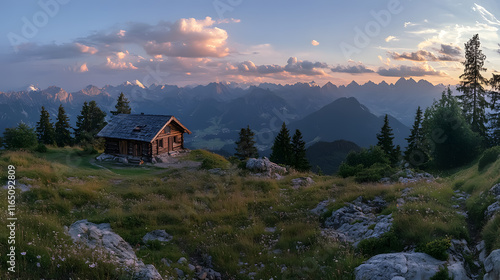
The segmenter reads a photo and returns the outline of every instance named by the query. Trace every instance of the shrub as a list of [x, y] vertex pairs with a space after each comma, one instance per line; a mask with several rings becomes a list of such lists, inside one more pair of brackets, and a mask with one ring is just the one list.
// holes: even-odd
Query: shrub
[[430, 280], [451, 280], [454, 278], [450, 278], [449, 275], [448, 268], [446, 267], [442, 267], [435, 275], [430, 278]]
[[488, 149], [485, 151], [479, 161], [478, 166], [478, 171], [482, 171], [488, 164], [495, 162], [498, 158], [500, 154], [500, 146], [496, 146]]
[[4, 132], [4, 137], [2, 138], [3, 142], [3, 146], [8, 149], [21, 149], [32, 148], [37, 145], [37, 137], [34, 129], [26, 124], [21, 122], [17, 127], [13, 128], [6, 128]]
[[360, 164], [355, 166], [352, 166], [345, 163], [342, 163], [340, 166], [337, 174], [342, 177], [344, 178], [354, 176], [363, 169], [363, 165]]
[[378, 238], [373, 238], [365, 239], [360, 242], [357, 247], [359, 251], [365, 255], [370, 256], [399, 251], [401, 251], [405, 248], [401, 240], [393, 230], [389, 231], [389, 232], [385, 233]]
[[391, 173], [391, 167], [387, 164], [380, 163], [376, 163], [371, 166], [371, 167], [363, 169], [355, 175], [355, 181], [359, 183], [368, 182], [375, 182], [379, 181], [383, 177]]
[[500, 248], [500, 216], [497, 215], [495, 218], [490, 220], [483, 229], [482, 236], [485, 242], [487, 252], [493, 251], [492, 250]]
[[37, 152], [41, 153], [45, 153], [49, 150], [48, 149], [43, 143], [39, 143], [34, 150]]
[[451, 245], [451, 239], [448, 237], [444, 238], [438, 239], [432, 241], [428, 243], [423, 246], [419, 246], [416, 250], [421, 251], [439, 260], [445, 261], [448, 259], [448, 255], [447, 251]]

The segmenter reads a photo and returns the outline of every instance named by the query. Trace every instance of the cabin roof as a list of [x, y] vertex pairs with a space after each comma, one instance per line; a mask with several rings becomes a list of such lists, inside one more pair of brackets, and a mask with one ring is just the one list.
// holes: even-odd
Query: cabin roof
[[165, 127], [173, 122], [179, 126], [183, 132], [191, 134], [191, 132], [185, 127], [172, 115], [158, 115], [136, 114], [120, 114], [113, 117], [109, 122], [97, 135], [98, 137], [111, 138], [152, 142], [156, 137]]

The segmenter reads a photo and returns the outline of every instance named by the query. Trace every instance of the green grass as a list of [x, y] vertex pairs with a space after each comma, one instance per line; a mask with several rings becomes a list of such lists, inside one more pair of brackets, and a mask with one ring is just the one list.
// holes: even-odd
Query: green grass
[[[468, 238], [467, 222], [452, 206], [453, 191], [458, 188], [472, 194], [466, 205], [471, 217], [480, 216], [484, 208], [491, 200], [486, 191], [500, 179], [500, 162], [490, 163], [479, 173], [476, 164], [432, 183], [420, 182], [406, 186], [401, 184], [356, 183], [353, 178], [342, 178], [301, 173], [288, 175], [281, 180], [253, 177], [232, 167], [224, 158], [202, 150], [191, 152], [185, 159], [203, 162], [208, 160], [211, 168], [225, 168], [223, 175], [209, 173], [204, 170], [164, 169], [148, 166], [129, 166], [111, 163], [92, 165], [94, 156], [83, 155], [78, 160], [73, 158], [80, 152], [77, 148], [49, 148], [48, 153], [0, 152], [0, 166], [4, 171], [9, 164], [15, 164], [17, 177], [23, 182], [33, 186], [31, 190], [18, 195], [18, 211], [21, 222], [18, 250], [27, 254], [19, 258], [19, 265], [27, 269], [15, 275], [19, 278], [56, 279], [67, 277], [86, 279], [123, 279], [127, 277], [125, 272], [115, 270], [104, 256], [97, 256], [91, 251], [76, 247], [63, 232], [65, 227], [80, 219], [86, 219], [95, 223], [110, 223], [112, 229], [137, 249], [136, 253], [147, 264], [153, 264], [162, 275], [175, 275], [174, 267], [188, 271], [186, 267], [175, 262], [182, 256], [193, 262], [202, 262], [206, 256], [211, 256], [214, 269], [223, 273], [225, 278], [247, 279], [248, 272], [256, 272], [256, 279], [281, 279], [287, 277], [294, 279], [353, 279], [354, 268], [373, 255], [382, 252], [399, 251], [407, 245], [426, 247], [447, 238]], [[381, 195], [387, 202], [387, 206], [380, 214], [392, 214], [394, 219], [393, 230], [380, 239], [363, 241], [357, 250], [343, 244], [324, 239], [320, 233], [321, 222], [337, 209], [361, 196], [366, 201]], [[485, 224], [483, 235], [489, 250], [500, 248], [499, 217]], [[174, 237], [170, 243], [142, 243], [143, 234], [156, 229], [164, 229]], [[328, 212], [319, 218], [308, 212], [320, 202], [332, 198], [336, 199], [328, 207]], [[295, 190], [291, 186], [291, 179], [311, 175], [316, 184]], [[405, 205], [397, 205], [396, 201], [406, 187], [412, 187]], [[6, 278], [6, 258], [0, 257], [2, 270], [0, 278]], [[0, 244], [6, 244], [7, 233], [0, 231]], [[163, 265], [162, 257], [173, 261], [172, 266]], [[97, 269], [89, 268], [89, 262], [98, 264]], [[6, 200], [1, 200], [0, 207], [6, 209]], [[65, 262], [57, 258], [62, 253], [65, 257]], [[268, 227], [275, 228], [273, 232], [265, 231]], [[6, 171], [1, 178], [6, 182]], [[38, 261], [43, 269], [36, 267]]]

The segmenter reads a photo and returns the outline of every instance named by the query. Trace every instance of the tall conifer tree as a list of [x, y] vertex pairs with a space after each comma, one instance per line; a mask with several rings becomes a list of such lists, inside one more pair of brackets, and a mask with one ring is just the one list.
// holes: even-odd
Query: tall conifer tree
[[55, 125], [55, 139], [56, 143], [59, 147], [63, 147], [67, 145], [71, 145], [72, 143], [72, 139], [70, 129], [69, 119], [62, 104], [61, 104], [58, 109], [58, 113]]
[[241, 160], [250, 158], [254, 158], [258, 157], [258, 151], [256, 147], [255, 146], [256, 142], [254, 138], [255, 133], [247, 126], [247, 128], [242, 128], [239, 134], [239, 139], [236, 143], [237, 146], [235, 156], [239, 157]]
[[292, 150], [292, 160], [291, 165], [296, 169], [299, 171], [306, 171], [310, 170], [311, 167], [306, 157], [306, 153], [305, 142], [302, 138], [302, 133], [297, 128], [292, 138], [292, 144], [291, 142]]
[[269, 159], [273, 162], [281, 164], [290, 164], [291, 160], [291, 155], [292, 151], [291, 142], [289, 131], [286, 126], [285, 122], [283, 122], [281, 129], [279, 133], [276, 137], [273, 144], [272, 148], [272, 152]]
[[54, 128], [53, 124], [50, 121], [50, 117], [49, 113], [45, 109], [42, 105], [40, 119], [36, 126], [36, 130], [38, 142], [47, 145], [51, 145], [55, 143], [55, 139]]
[[405, 160], [410, 164], [415, 167], [419, 166], [427, 162], [429, 158], [424, 148], [424, 141], [425, 137], [422, 126], [423, 118], [423, 113], [419, 105], [416, 114], [415, 119], [410, 135], [406, 140], [408, 141], [408, 145], [404, 155]]
[[392, 164], [396, 164], [399, 159], [400, 155], [400, 149], [399, 147], [395, 147], [393, 143], [394, 136], [393, 135], [392, 129], [389, 125], [388, 115], [386, 114], [384, 118], [384, 123], [381, 129], [381, 131], [377, 136], [378, 141], [377, 146], [381, 147], [381, 148], [385, 153], [391, 162]]
[[484, 64], [486, 57], [482, 52], [480, 48], [480, 42], [478, 34], [475, 34], [465, 45], [465, 60], [462, 64], [464, 65], [464, 72], [460, 77], [460, 84], [457, 88], [458, 91], [462, 92], [462, 95], [458, 96], [466, 120], [471, 126], [472, 131], [477, 132], [483, 139], [487, 139], [487, 133], [486, 124], [487, 122], [485, 110], [489, 105], [485, 97], [486, 93], [484, 87], [487, 83], [487, 80], [480, 73], [486, 71]]
[[123, 114], [129, 114], [131, 113], [131, 109], [129, 105], [129, 101], [130, 102], [124, 95], [122, 91], [119, 96], [117, 100], [117, 104], [115, 105], [116, 111], [111, 111], [112, 115]]

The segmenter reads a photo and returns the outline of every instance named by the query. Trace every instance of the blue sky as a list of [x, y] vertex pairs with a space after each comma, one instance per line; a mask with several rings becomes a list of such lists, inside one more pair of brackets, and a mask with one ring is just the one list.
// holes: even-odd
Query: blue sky
[[487, 57], [485, 77], [500, 69], [500, 56], [498, 52], [500, 17], [500, 2], [491, 0], [479, 1], [418, 1], [414, 0], [304, 1], [219, 0], [149, 1], [99, 1], [45, 0], [25, 2], [7, 0], [1, 2], [0, 7], [5, 12], [0, 21], [0, 91], [22, 88], [32, 83], [42, 88], [52, 85], [59, 85], [71, 92], [92, 84], [99, 86], [119, 84], [127, 80], [137, 80], [147, 86], [152, 83], [185, 85], [192, 84], [204, 84], [214, 81], [229, 81], [254, 84], [262, 82], [289, 83], [314, 81], [321, 85], [329, 81], [338, 84], [346, 84], [354, 80], [361, 84], [369, 80], [393, 82], [402, 77], [427, 80], [435, 83], [456, 84], [463, 69], [463, 45], [477, 32], [480, 37], [483, 51]]

